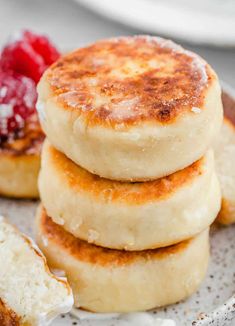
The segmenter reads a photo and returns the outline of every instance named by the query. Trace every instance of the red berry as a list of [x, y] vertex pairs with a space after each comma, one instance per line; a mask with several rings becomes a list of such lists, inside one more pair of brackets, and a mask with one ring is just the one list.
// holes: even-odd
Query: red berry
[[36, 82], [38, 82], [42, 74], [46, 68], [46, 66], [41, 56], [36, 53], [29, 44], [19, 41], [16, 43], [10, 44], [4, 48], [1, 58], [1, 66], [3, 70], [11, 70], [29, 77], [33, 79]]
[[48, 66], [58, 59], [59, 53], [56, 49], [45, 36], [38, 35], [31, 32], [27, 30], [17, 35], [17, 38], [10, 41], [5, 47], [2, 52], [0, 63], [1, 68], [4, 70], [12, 70], [20, 74], [27, 76], [31, 78], [37, 83], [41, 76]]
[[48, 66], [55, 62], [60, 56], [60, 54], [53, 44], [52, 44], [46, 36], [42, 35], [38, 35], [27, 30], [25, 30], [24, 33], [24, 38], [28, 40], [28, 41], [36, 52], [42, 56], [44, 60], [44, 63], [48, 65]]
[[0, 71], [0, 137], [4, 136], [8, 136], [11, 134], [13, 134], [24, 127], [26, 119], [32, 115], [35, 111], [35, 107], [37, 96], [35, 83], [27, 77], [11, 72], [6, 72]]

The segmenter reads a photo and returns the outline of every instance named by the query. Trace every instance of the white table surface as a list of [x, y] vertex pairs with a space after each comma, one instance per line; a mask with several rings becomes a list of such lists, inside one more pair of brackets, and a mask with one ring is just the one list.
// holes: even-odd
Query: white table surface
[[[141, 31], [130, 29], [107, 20], [92, 13], [78, 5], [72, 0], [0, 0], [0, 46], [4, 43], [10, 33], [18, 29], [26, 27], [34, 29], [35, 31], [42, 32], [49, 34], [58, 46], [63, 49], [73, 49], [102, 38], [113, 36], [122, 35], [139, 34]], [[182, 44], [187, 48], [191, 49], [200, 54], [215, 68], [220, 78], [235, 87], [235, 49], [221, 49], [205, 47], [199, 47], [191, 46], [187, 44]]]

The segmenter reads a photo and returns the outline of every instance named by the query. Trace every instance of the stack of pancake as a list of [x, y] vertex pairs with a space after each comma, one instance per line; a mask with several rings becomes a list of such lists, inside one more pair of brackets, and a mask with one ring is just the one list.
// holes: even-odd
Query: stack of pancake
[[220, 129], [223, 117], [220, 88], [217, 76], [210, 66], [198, 56], [169, 41], [154, 37], [138, 36], [117, 38], [101, 41], [64, 56], [47, 70], [38, 86], [39, 95], [38, 104], [43, 129], [47, 137], [42, 154], [42, 166], [39, 181], [39, 187], [42, 203], [37, 214], [37, 240], [51, 267], [65, 270], [74, 293], [76, 305], [94, 312], [125, 312], [146, 310], [176, 302], [189, 296], [198, 288], [206, 273], [209, 255], [209, 227], [216, 217], [221, 206], [221, 192], [215, 171], [213, 151], [209, 148]]

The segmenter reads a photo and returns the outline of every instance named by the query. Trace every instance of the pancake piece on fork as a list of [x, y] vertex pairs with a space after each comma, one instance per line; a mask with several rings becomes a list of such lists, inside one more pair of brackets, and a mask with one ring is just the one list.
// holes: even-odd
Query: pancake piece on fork
[[52, 145], [65, 154], [73, 161], [90, 172], [109, 179], [128, 181], [142, 181], [156, 179], [171, 174], [188, 166], [202, 157], [209, 147], [216, 134], [219, 132], [223, 115], [218, 78], [212, 68], [199, 56], [186, 50], [170, 41], [155, 37], [145, 36], [115, 38], [101, 41], [75, 51], [61, 58], [45, 72], [38, 86], [39, 96], [37, 106], [39, 111], [43, 113], [41, 121], [44, 130]]

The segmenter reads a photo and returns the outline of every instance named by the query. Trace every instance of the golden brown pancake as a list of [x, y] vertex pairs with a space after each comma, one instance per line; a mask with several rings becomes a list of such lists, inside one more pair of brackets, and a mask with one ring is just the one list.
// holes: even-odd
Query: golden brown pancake
[[[123, 123], [129, 125], [152, 121], [162, 123], [172, 123], [186, 111], [191, 112], [191, 107], [202, 107], [206, 91], [205, 85], [209, 88], [216, 76], [209, 66], [194, 54], [184, 51], [178, 46], [168, 41], [162, 41], [155, 37], [134, 37], [136, 38], [126, 37], [101, 41], [85, 48], [79, 49], [59, 60], [51, 67], [46, 76], [47, 81], [54, 96], [58, 96], [58, 100], [63, 106], [77, 110], [85, 116], [87, 124], [96, 124], [113, 125]], [[130, 115], [127, 113], [131, 110]]]
[[35, 155], [40, 155], [42, 143], [43, 143], [45, 136], [41, 129], [40, 124], [38, 120], [37, 113], [27, 120], [23, 129], [18, 132], [17, 134], [1, 140], [0, 147], [0, 154], [5, 153], [13, 156], [28, 155], [37, 154]]
[[41, 122], [44, 130], [51, 143], [78, 164], [93, 173], [110, 179], [140, 181], [157, 178], [170, 174], [191, 164], [203, 156], [220, 127], [222, 120], [222, 108], [220, 96], [220, 88], [216, 74], [208, 64], [198, 56], [169, 41], [155, 37], [137, 36], [135, 37], [122, 37], [100, 41], [64, 56], [49, 68], [42, 78], [38, 86], [39, 98], [38, 104], [39, 110], [44, 110], [44, 117]]
[[20, 318], [17, 314], [4, 304], [0, 297], [0, 325], [3, 326], [20, 326]]
[[218, 221], [223, 224], [230, 224], [235, 222], [235, 171], [234, 167], [235, 163], [235, 100], [232, 96], [225, 92], [224, 92], [222, 97], [223, 101], [225, 115], [223, 124], [221, 132], [218, 136], [216, 140], [214, 145], [216, 164], [216, 168], [221, 185], [222, 193], [222, 207], [220, 212], [218, 216]]
[[198, 287], [204, 277], [207, 267], [209, 254], [208, 237], [208, 229], [190, 240], [162, 249], [149, 250], [138, 252], [131, 252], [108, 249], [96, 246], [76, 238], [67, 232], [60, 226], [53, 222], [44, 209], [40, 207], [37, 214], [37, 240], [40, 247], [46, 256], [51, 267], [65, 270], [67, 276], [72, 287], [76, 305], [91, 311], [102, 312], [121, 312], [140, 311], [177, 302], [192, 294]]
[[221, 201], [221, 196], [219, 184], [214, 168], [214, 159], [212, 151], [208, 151], [205, 156], [188, 167], [164, 178], [146, 182], [121, 182], [102, 178], [87, 171], [74, 163], [63, 154], [57, 150], [46, 141], [42, 153], [42, 166], [39, 179], [39, 188], [41, 199], [49, 214], [53, 218], [54, 222], [60, 224], [69, 232], [78, 237], [91, 243], [110, 248], [132, 250], [142, 250], [167, 246], [189, 238], [201, 232], [211, 224], [219, 212]]
[[16, 134], [1, 140], [0, 145], [0, 195], [4, 196], [20, 198], [38, 198], [38, 193], [37, 180], [40, 167], [40, 156], [42, 144], [45, 137], [40, 125], [36, 113], [26, 123], [25, 127]]
[[102, 265], [100, 266], [126, 265], [130, 264], [141, 258], [146, 259], [152, 258], [163, 259], [167, 256], [171, 254], [176, 254], [183, 250], [190, 244], [190, 240], [187, 240], [176, 245], [169, 246], [165, 248], [163, 248], [141, 251], [126, 251], [111, 249], [106, 248], [90, 244], [73, 236], [73, 235], [67, 232], [59, 225], [53, 222], [51, 218], [47, 215], [46, 210], [42, 207], [42, 215], [40, 223], [43, 230], [44, 235], [50, 239], [51, 239], [61, 247], [65, 247], [67, 252], [79, 260], [88, 263]]

